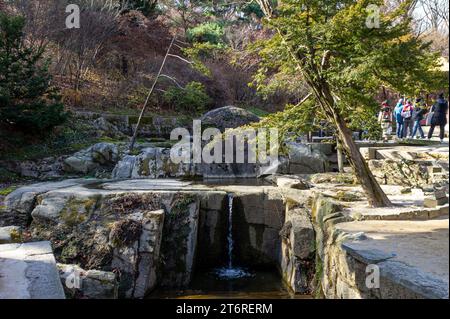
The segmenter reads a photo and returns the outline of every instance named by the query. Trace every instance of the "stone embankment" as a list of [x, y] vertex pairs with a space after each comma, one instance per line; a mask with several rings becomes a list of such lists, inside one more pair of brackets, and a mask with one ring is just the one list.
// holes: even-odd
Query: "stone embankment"
[[[274, 186], [217, 186], [171, 180], [135, 180], [113, 181], [82, 179], [32, 185], [16, 190], [6, 198], [6, 211], [1, 216], [8, 216], [9, 224], [26, 230], [23, 235], [16, 235], [17, 229], [9, 229], [10, 238], [20, 241], [51, 241], [67, 296], [77, 298], [142, 298], [157, 287], [180, 288], [188, 286], [195, 271], [216, 266], [218, 261], [225, 261], [228, 212], [228, 194], [234, 194], [235, 255], [241, 265], [278, 268], [288, 286], [296, 293], [315, 293], [330, 298], [440, 298], [448, 296], [448, 275], [443, 266], [448, 266], [448, 253], [435, 254], [437, 246], [445, 250], [444, 238], [448, 238], [448, 204], [429, 208], [424, 208], [424, 201], [434, 193], [397, 186], [382, 186], [397, 208], [369, 209], [361, 188], [350, 184], [352, 177], [344, 174], [321, 174], [311, 176], [306, 180], [300, 177], [278, 175], [267, 178]], [[367, 270], [368, 265], [378, 265], [380, 272], [380, 288], [366, 288]], [[71, 288], [66, 285], [67, 275], [78, 272], [80, 285]]]

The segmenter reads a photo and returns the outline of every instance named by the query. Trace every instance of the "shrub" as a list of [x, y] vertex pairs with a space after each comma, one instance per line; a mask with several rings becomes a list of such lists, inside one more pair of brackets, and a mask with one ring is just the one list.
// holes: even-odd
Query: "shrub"
[[201, 112], [205, 110], [212, 102], [204, 87], [202, 83], [196, 82], [190, 82], [184, 89], [177, 87], [173, 87], [165, 92], [164, 97], [165, 102], [169, 104], [173, 109], [180, 110]]
[[154, 14], [157, 10], [158, 1], [156, 0], [121, 0], [121, 7], [124, 9], [128, 9], [137, 10], [141, 12], [144, 16], [149, 17]]
[[192, 43], [208, 43], [214, 45], [222, 45], [225, 33], [223, 28], [220, 24], [211, 22], [207, 22], [199, 25], [195, 27], [188, 30], [187, 35], [188, 40]]
[[26, 44], [23, 31], [25, 24], [25, 18], [18, 16], [10, 16], [0, 12], [0, 122], [28, 132], [42, 132], [62, 123], [66, 118], [58, 89], [50, 86], [51, 77], [48, 71], [48, 63], [41, 63], [44, 49], [31, 47]]

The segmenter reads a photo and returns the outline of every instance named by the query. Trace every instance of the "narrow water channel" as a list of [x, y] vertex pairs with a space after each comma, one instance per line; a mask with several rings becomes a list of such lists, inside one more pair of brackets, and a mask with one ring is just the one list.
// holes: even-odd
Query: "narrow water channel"
[[280, 276], [276, 270], [272, 271], [256, 271], [252, 272], [252, 276], [230, 279], [219, 278], [215, 271], [207, 272], [199, 272], [194, 277], [190, 287], [186, 290], [170, 291], [158, 291], [148, 297], [151, 298], [174, 299], [311, 299], [311, 296], [297, 295], [291, 293], [283, 283]]
[[228, 222], [227, 243], [228, 261], [226, 267], [220, 268], [215, 271], [218, 278], [225, 281], [253, 276], [251, 272], [243, 268], [234, 265], [233, 260], [234, 241], [233, 238], [233, 212], [234, 194], [228, 194]]
[[190, 287], [184, 290], [157, 291], [149, 296], [149, 298], [186, 299], [272, 299], [310, 299], [310, 296], [295, 295], [285, 286], [277, 270], [259, 270], [243, 268], [236, 264], [233, 255], [234, 250], [233, 223], [233, 208], [234, 198], [233, 194], [228, 194], [228, 218], [227, 241], [227, 261], [225, 267], [208, 270], [197, 271], [191, 283]]

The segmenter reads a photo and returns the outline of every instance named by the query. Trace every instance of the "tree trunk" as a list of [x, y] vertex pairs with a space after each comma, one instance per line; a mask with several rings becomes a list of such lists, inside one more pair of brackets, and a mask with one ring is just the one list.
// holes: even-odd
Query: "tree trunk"
[[387, 207], [392, 206], [392, 204], [382, 189], [372, 173], [353, 139], [351, 130], [347, 126], [339, 111], [335, 109], [335, 103], [328, 86], [327, 82], [322, 82], [319, 86], [315, 85], [313, 89], [317, 98], [329, 120], [334, 124], [337, 131], [337, 135], [338, 141], [349, 162], [352, 167], [357, 178], [366, 194], [369, 204], [373, 207]]
[[[297, 51], [287, 45], [288, 54], [290, 55], [305, 79], [329, 121], [334, 124], [337, 131], [337, 137], [343, 151], [346, 155], [349, 162], [352, 167], [357, 178], [366, 194], [369, 204], [374, 207], [383, 207], [392, 206], [390, 201], [379, 185], [361, 154], [353, 139], [352, 134], [338, 110], [335, 109], [335, 102], [328, 84], [321, 74], [321, 70], [326, 69], [329, 61], [330, 56], [329, 51], [324, 55], [320, 68], [315, 65], [313, 57], [312, 62], [305, 69], [305, 56], [299, 56]], [[257, 0], [267, 19], [271, 19], [273, 13], [273, 9], [269, 0]], [[285, 38], [283, 32], [278, 28], [276, 29], [286, 45], [288, 42]], [[314, 50], [311, 48], [310, 53], [314, 54]]]
[[127, 76], [128, 74], [128, 58], [127, 60], [126, 56], [122, 55], [121, 60], [121, 68], [122, 74], [123, 76]]
[[344, 152], [354, 171], [357, 178], [365, 192], [370, 205], [374, 207], [385, 207], [392, 206], [392, 204], [382, 189], [372, 173], [353, 139], [351, 132], [341, 117], [337, 113], [335, 124], [338, 130], [338, 138]]

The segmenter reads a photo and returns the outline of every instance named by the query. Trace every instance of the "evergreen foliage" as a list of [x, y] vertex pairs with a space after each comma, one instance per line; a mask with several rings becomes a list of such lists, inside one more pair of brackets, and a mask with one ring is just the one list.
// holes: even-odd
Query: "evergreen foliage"
[[40, 133], [64, 122], [66, 117], [58, 90], [50, 85], [51, 76], [48, 71], [48, 63], [43, 62], [44, 47], [34, 48], [26, 44], [23, 31], [25, 24], [24, 18], [19, 16], [10, 16], [0, 12], [0, 122], [14, 127], [23, 131]]

